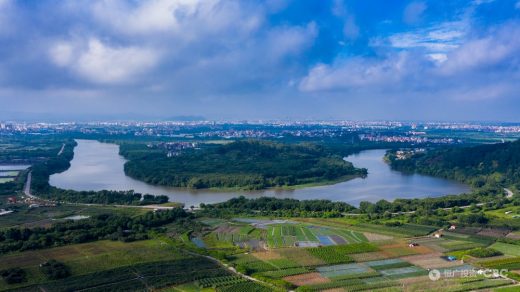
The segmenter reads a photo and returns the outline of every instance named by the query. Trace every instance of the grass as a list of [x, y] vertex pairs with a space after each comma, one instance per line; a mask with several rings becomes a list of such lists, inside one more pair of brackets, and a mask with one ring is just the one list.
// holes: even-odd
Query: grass
[[17, 175], [21, 172], [19, 171], [0, 171], [0, 176], [7, 177], [14, 177], [19, 176]]
[[9, 182], [14, 181], [14, 178], [0, 178], [0, 184], [6, 183]]
[[503, 269], [516, 270], [520, 269], [520, 257], [515, 257], [513, 258], [504, 258], [486, 261], [481, 262], [480, 264], [485, 267], [490, 268]]
[[506, 255], [516, 256], [520, 256], [520, 246], [518, 245], [504, 243], [500, 242], [496, 242], [489, 247], [496, 250], [497, 250], [505, 254]]
[[520, 290], [520, 286], [518, 285], [513, 286], [505, 287], [493, 289], [494, 292], [516, 292]]
[[276, 251], [283, 257], [293, 261], [303, 266], [314, 266], [326, 264], [324, 263], [326, 262], [314, 256], [310, 253], [308, 249], [298, 248], [291, 248], [287, 249], [280, 249]]

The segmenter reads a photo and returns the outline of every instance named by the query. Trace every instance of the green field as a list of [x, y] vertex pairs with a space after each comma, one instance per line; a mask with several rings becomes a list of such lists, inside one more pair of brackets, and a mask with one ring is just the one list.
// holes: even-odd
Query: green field
[[17, 175], [21, 172], [19, 171], [0, 171], [0, 177], [14, 177], [19, 176]]
[[309, 252], [313, 255], [323, 260], [328, 264], [345, 263], [353, 262], [353, 259], [348, 255], [351, 254], [362, 253], [376, 251], [378, 250], [378, 248], [368, 243], [358, 243], [354, 244], [335, 246], [331, 246], [312, 248], [309, 249]]
[[301, 242], [306, 243], [313, 243], [319, 245], [332, 245], [358, 243], [368, 241], [364, 235], [360, 232], [351, 230], [303, 224], [278, 224], [276, 225], [270, 225], [267, 230], [266, 234], [267, 245], [271, 248], [291, 247], [297, 245]]
[[500, 242], [497, 242], [493, 244], [489, 247], [501, 252], [506, 255], [515, 256], [520, 256], [520, 246], [518, 245], [504, 243]]
[[0, 184], [9, 182], [14, 181], [14, 178], [0, 178]]

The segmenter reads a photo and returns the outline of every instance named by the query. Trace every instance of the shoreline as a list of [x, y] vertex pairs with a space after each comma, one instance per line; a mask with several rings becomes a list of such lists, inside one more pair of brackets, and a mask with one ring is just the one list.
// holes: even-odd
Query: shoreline
[[140, 179], [127, 174], [125, 171], [125, 175], [133, 179], [143, 183], [158, 187], [163, 187], [176, 189], [185, 191], [202, 192], [213, 192], [217, 193], [228, 192], [251, 192], [274, 191], [290, 191], [307, 188], [332, 185], [349, 181], [358, 178], [364, 178], [368, 175], [351, 175], [343, 176], [337, 179], [318, 182], [307, 183], [288, 186], [269, 187], [258, 189], [250, 189], [238, 187], [216, 188], [217, 187], [209, 188], [197, 188], [179, 187], [166, 185], [154, 184], [144, 181]]

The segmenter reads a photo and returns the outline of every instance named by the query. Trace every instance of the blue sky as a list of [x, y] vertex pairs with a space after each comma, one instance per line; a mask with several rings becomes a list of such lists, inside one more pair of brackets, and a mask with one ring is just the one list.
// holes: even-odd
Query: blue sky
[[24, 1], [0, 0], [0, 120], [16, 118], [95, 119], [131, 118], [165, 118], [183, 115], [201, 115], [211, 119], [327, 119], [376, 120], [388, 119], [411, 120], [479, 120], [520, 121], [520, 0], [419, 1], [375, 0], [340, 1], [314, 0], [221, 1], [217, 0], [81, 1]]

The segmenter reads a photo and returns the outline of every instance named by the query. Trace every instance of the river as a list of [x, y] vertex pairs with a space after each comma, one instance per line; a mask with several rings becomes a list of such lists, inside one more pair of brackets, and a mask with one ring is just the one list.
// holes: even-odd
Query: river
[[324, 199], [346, 202], [357, 206], [360, 201], [376, 201], [382, 199], [391, 201], [396, 198], [415, 198], [432, 197], [450, 194], [459, 194], [469, 191], [469, 187], [453, 181], [416, 174], [404, 174], [393, 170], [382, 160], [386, 150], [368, 150], [346, 157], [351, 162], [357, 167], [368, 169], [368, 176], [330, 185], [304, 188], [293, 190], [233, 191], [222, 192], [203, 190], [192, 190], [152, 185], [136, 180], [125, 175], [123, 166], [126, 160], [118, 154], [118, 145], [98, 142], [93, 140], [77, 140], [78, 144], [74, 150], [75, 154], [68, 171], [50, 176], [50, 184], [59, 188], [78, 190], [133, 190], [137, 192], [168, 196], [170, 201], [183, 203], [187, 206], [219, 202], [242, 195], [249, 197], [274, 196], [279, 198], [310, 199]]

